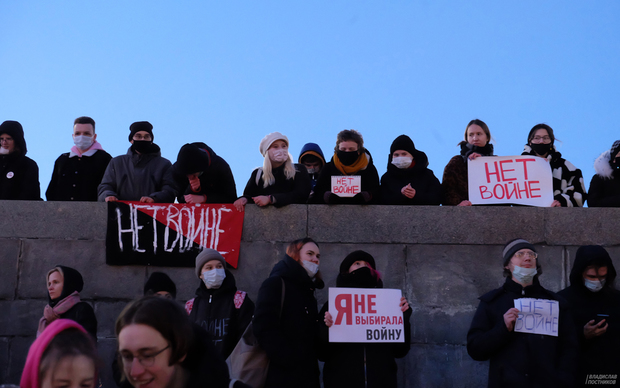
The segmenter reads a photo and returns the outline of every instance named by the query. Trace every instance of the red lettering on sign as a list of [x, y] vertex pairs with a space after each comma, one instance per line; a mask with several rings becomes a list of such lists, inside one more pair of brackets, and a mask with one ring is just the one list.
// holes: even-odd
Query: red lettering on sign
[[352, 298], [351, 294], [338, 294], [335, 299], [335, 306], [337, 311], [337, 315], [335, 323], [336, 325], [340, 325], [344, 316], [346, 315], [346, 325], [352, 325], [352, 304], [351, 302]]

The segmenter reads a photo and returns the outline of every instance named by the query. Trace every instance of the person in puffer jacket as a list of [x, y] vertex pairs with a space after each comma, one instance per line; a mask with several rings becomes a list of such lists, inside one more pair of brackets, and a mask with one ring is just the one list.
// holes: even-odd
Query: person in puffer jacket
[[587, 202], [589, 207], [620, 207], [620, 140], [616, 140], [613, 144], [610, 150], [604, 152], [595, 160], [594, 167], [596, 173], [592, 178], [590, 184]]

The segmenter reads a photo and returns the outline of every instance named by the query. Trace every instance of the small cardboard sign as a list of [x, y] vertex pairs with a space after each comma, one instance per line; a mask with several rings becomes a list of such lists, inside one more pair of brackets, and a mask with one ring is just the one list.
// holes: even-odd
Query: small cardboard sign
[[341, 197], [352, 197], [361, 192], [361, 176], [357, 175], [350, 176], [331, 176], [331, 192]]
[[335, 323], [329, 329], [329, 342], [376, 343], [401, 343], [405, 341], [404, 332], [403, 314], [399, 306], [402, 295], [401, 290], [393, 289], [339, 288], [329, 288], [329, 311]]
[[546, 159], [534, 156], [521, 155], [523, 156], [487, 157], [479, 157], [473, 160], [468, 160], [468, 189], [469, 199], [472, 204], [514, 204], [544, 207], [549, 207], [553, 201], [553, 183], [551, 167]]
[[559, 302], [555, 300], [528, 298], [522, 298], [514, 300], [515, 308], [519, 309], [519, 314], [515, 324], [514, 332], [538, 334], [553, 336], [558, 336], [559, 314]]

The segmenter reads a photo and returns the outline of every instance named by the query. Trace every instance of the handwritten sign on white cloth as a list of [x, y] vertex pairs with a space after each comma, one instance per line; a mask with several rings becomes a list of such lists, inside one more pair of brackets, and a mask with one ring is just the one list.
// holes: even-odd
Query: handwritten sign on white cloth
[[341, 197], [352, 197], [361, 191], [361, 176], [357, 175], [350, 176], [331, 176], [331, 191], [335, 194]]

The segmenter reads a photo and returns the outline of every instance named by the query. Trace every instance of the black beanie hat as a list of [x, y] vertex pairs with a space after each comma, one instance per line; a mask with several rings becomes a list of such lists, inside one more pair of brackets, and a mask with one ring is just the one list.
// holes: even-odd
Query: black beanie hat
[[135, 134], [140, 131], [144, 131], [148, 132], [151, 136], [153, 142], [154, 140], [154, 136], [152, 131], [153, 127], [152, 124], [147, 121], [137, 121], [139, 122], [135, 122], [130, 125], [130, 134], [128, 138], [130, 142], [132, 141]]
[[610, 163], [613, 162], [614, 159], [620, 150], [620, 140], [618, 140], [614, 142], [610, 150]]
[[413, 155], [416, 153], [415, 146], [411, 138], [406, 135], [399, 135], [393, 142], [390, 148], [390, 155], [393, 155], [394, 152], [398, 150], [403, 150], [408, 152]]
[[153, 272], [147, 281], [144, 286], [144, 295], [152, 295], [158, 292], [163, 291], [169, 292], [172, 295], [173, 299], [176, 299], [176, 286], [175, 284], [168, 275], [162, 272]]
[[177, 157], [177, 161], [175, 165], [175, 169], [177, 173], [184, 175], [205, 171], [211, 165], [211, 156], [208, 149], [202, 148], [195, 144], [185, 144], [180, 150]]
[[376, 265], [373, 256], [366, 252], [362, 250], [358, 250], [353, 252], [346, 256], [340, 266], [340, 274], [347, 274], [352, 264], [357, 261], [364, 261], [368, 263], [372, 268], [372, 269], [376, 270]]

